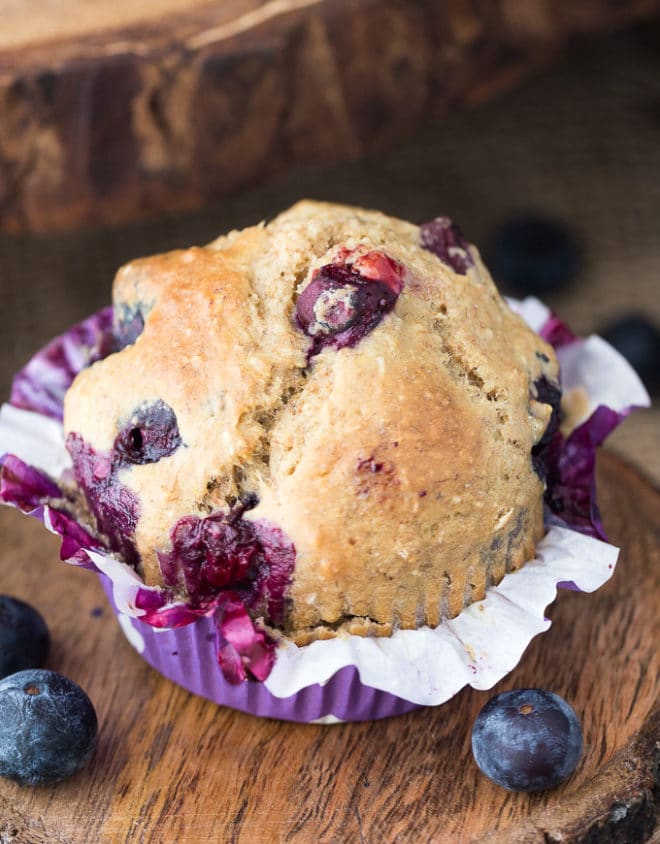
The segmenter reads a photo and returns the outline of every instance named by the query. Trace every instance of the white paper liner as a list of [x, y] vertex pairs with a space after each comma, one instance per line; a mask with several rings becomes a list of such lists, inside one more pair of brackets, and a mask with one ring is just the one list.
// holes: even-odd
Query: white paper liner
[[515, 667], [532, 638], [551, 627], [543, 612], [556, 596], [558, 582], [573, 582], [581, 591], [592, 592], [612, 577], [619, 550], [613, 546], [564, 528], [552, 527], [537, 549], [537, 557], [518, 571], [506, 575], [499, 585], [488, 590], [486, 598], [469, 606], [457, 617], [433, 629], [401, 630], [386, 638], [365, 638], [354, 636], [314, 642], [301, 648], [289, 642], [280, 647], [274, 668], [264, 685], [277, 697], [286, 697], [313, 683], [324, 683], [339, 669], [348, 665], [358, 665], [361, 682], [421, 705], [435, 705], [445, 702], [466, 685], [479, 689], [490, 688]]
[[[570, 431], [586, 420], [598, 406], [604, 405], [618, 412], [624, 412], [631, 407], [645, 407], [650, 405], [650, 398], [640, 378], [625, 358], [599, 336], [592, 335], [587, 338], [578, 338], [572, 343], [559, 347], [555, 352], [560, 365], [563, 396], [570, 398], [572, 392], [579, 390], [586, 400], [581, 405], [579, 414], [571, 416]], [[552, 316], [550, 310], [537, 299], [530, 297], [522, 301], [511, 299], [506, 300], [513, 311], [521, 316], [537, 334]]]
[[[325, 684], [341, 667], [356, 666], [362, 683], [420, 705], [437, 705], [449, 699], [467, 684], [478, 689], [489, 689], [515, 667], [532, 638], [551, 626], [543, 611], [556, 596], [558, 584], [571, 584], [585, 593], [596, 590], [612, 576], [619, 550], [609, 544], [565, 528], [552, 527], [537, 548], [537, 557], [487, 591], [486, 599], [470, 605], [459, 616], [433, 629], [401, 630], [388, 637], [343, 636], [299, 647], [285, 640], [278, 649], [276, 664], [264, 684], [276, 697], [288, 697], [313, 684]], [[585, 416], [602, 403], [618, 411], [651, 403], [636, 373], [620, 355], [600, 338], [592, 337], [559, 349], [563, 382], [569, 390], [580, 388], [586, 395]], [[60, 424], [39, 414], [4, 405], [0, 410], [0, 453], [9, 452], [57, 477], [70, 465]], [[140, 617], [144, 612], [134, 606], [135, 595], [142, 582], [131, 568], [111, 556], [88, 550], [91, 561], [112, 580], [117, 608], [127, 616]], [[528, 299], [523, 302], [508, 302], [537, 332], [549, 318], [549, 310], [536, 299]], [[47, 509], [44, 523], [49, 526]], [[574, 427], [580, 420], [571, 420]]]
[[4, 403], [0, 409], [0, 454], [7, 452], [15, 455], [25, 462], [43, 470], [54, 478], [59, 478], [72, 465], [70, 455], [66, 449], [62, 425], [57, 421], [41, 414], [20, 409]]

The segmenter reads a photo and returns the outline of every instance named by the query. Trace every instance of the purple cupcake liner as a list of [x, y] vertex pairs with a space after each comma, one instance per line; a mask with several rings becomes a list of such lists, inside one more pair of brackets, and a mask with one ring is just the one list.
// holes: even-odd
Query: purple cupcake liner
[[217, 666], [215, 645], [216, 633], [212, 618], [207, 616], [185, 626], [171, 629], [158, 629], [133, 617], [120, 613], [114, 601], [112, 584], [108, 577], [100, 573], [99, 577], [109, 601], [129, 642], [153, 668], [168, 679], [192, 693], [222, 705], [258, 716], [305, 723], [323, 720], [327, 723], [350, 721], [374, 720], [403, 714], [419, 707], [415, 704], [361, 683], [357, 668], [348, 666], [336, 672], [326, 684], [315, 684], [305, 687], [304, 692], [285, 697], [274, 696], [262, 682], [245, 682], [235, 686], [227, 681]]

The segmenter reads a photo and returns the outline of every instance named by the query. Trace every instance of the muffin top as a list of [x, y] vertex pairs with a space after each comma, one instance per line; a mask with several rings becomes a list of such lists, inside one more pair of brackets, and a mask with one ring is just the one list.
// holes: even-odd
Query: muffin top
[[345, 631], [364, 633], [439, 623], [530, 556], [542, 530], [542, 450], [558, 399], [558, 368], [553, 352], [502, 300], [475, 250], [445, 217], [420, 226], [361, 209], [304, 200], [267, 223], [223, 236], [211, 244], [134, 261], [119, 270], [112, 290], [118, 351], [81, 372], [66, 395], [64, 424], [76, 476], [102, 535], [144, 578], [202, 606], [221, 590], [230, 590], [259, 618], [301, 641]]

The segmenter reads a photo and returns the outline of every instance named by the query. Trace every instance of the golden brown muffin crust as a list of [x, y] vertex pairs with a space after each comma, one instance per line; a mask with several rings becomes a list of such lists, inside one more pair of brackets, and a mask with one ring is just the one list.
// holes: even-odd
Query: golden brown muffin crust
[[[136, 407], [150, 401], [164, 401], [175, 412], [183, 446], [157, 462], [122, 469], [121, 480], [141, 503], [135, 538], [146, 583], [163, 583], [157, 553], [169, 551], [171, 527], [183, 516], [223, 510], [249, 491], [259, 502], [243, 518], [277, 524], [295, 545], [296, 559], [283, 629], [299, 643], [341, 631], [388, 634], [394, 628], [438, 624], [443, 616], [455, 616], [467, 602], [482, 597], [487, 586], [531, 557], [542, 532], [542, 485], [529, 456], [550, 421], [551, 406], [535, 400], [537, 379], [558, 380], [555, 354], [503, 303], [473, 246], [469, 252], [475, 264], [463, 275], [420, 246], [420, 228], [375, 212], [323, 203], [301, 202], [267, 224], [227, 235], [210, 245], [131, 262], [118, 273], [112, 293], [117, 315], [141, 312], [145, 327], [135, 342], [79, 374], [65, 400], [65, 430], [78, 433], [96, 450], [108, 450]], [[294, 321], [295, 302], [320, 267], [376, 252], [386, 255], [404, 268], [404, 286], [393, 309], [352, 348], [324, 348], [308, 361], [310, 340]]]

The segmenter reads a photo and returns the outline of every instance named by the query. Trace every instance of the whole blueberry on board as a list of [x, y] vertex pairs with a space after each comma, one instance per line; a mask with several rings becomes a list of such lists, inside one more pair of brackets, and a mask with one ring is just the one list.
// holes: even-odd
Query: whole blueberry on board
[[96, 745], [98, 726], [95, 710], [86, 693], [71, 680], [54, 672], [45, 670], [26, 670], [11, 675], [0, 681], [0, 775], [16, 781], [22, 785], [34, 785], [58, 782], [70, 776], [84, 766], [89, 759]]
[[577, 716], [568, 703], [555, 693], [540, 689], [523, 689], [503, 692], [489, 700], [477, 716], [472, 733], [472, 753], [479, 768], [498, 785], [513, 791], [532, 792], [554, 788], [574, 771], [582, 752], [582, 732]]
[[560, 290], [568, 285], [577, 274], [580, 264], [580, 251], [576, 240], [568, 228], [558, 221], [543, 216], [532, 215], [510, 219], [498, 229], [486, 251], [486, 262], [496, 282], [510, 292], [523, 296], [530, 295], [543, 296]]
[[41, 667], [47, 658], [50, 646], [49, 631], [43, 618], [34, 608], [22, 600], [6, 595], [0, 595], [0, 678], [25, 669]]
[[623, 316], [597, 332], [625, 357], [638, 374], [649, 392], [654, 395], [660, 393], [660, 330], [643, 316], [636, 314], [629, 314]]

